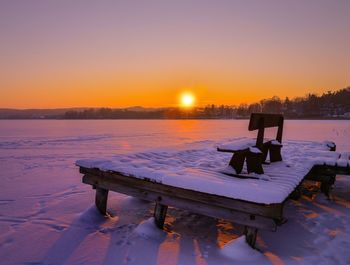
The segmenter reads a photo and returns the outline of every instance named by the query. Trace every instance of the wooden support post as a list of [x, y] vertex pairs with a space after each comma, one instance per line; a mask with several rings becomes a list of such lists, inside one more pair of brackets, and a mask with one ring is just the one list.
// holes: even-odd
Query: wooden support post
[[335, 175], [328, 175], [322, 179], [321, 184], [321, 190], [325, 195], [329, 200], [331, 198], [330, 193], [333, 183], [334, 185], [335, 179]]
[[278, 126], [278, 128], [276, 140], [280, 142], [281, 143], [282, 143], [282, 139], [283, 129], [284, 119], [282, 115], [279, 119]]
[[324, 193], [324, 194], [329, 200], [330, 196], [330, 186], [327, 182], [323, 181], [321, 183], [321, 192]]
[[273, 162], [282, 161], [281, 151], [282, 145], [276, 145], [270, 144], [270, 151], [269, 149], [270, 153], [270, 162]]
[[263, 155], [262, 159], [262, 163], [266, 163], [267, 156], [270, 148], [270, 143], [271, 145], [270, 141], [263, 143], [263, 146], [261, 152], [262, 150]]
[[256, 141], [256, 147], [260, 149], [261, 151], [263, 147], [264, 136], [264, 132], [265, 128], [264, 123], [264, 117], [260, 117], [258, 121], [258, 133]]
[[300, 199], [302, 194], [301, 191], [301, 187], [298, 185], [289, 196], [289, 199], [295, 200], [299, 200]]
[[253, 227], [245, 226], [244, 233], [246, 238], [246, 242], [253, 248], [255, 248], [255, 246], [257, 235], [258, 229]]
[[262, 174], [264, 173], [262, 165], [263, 159], [263, 153], [256, 153], [248, 151], [246, 156], [247, 168], [248, 173], [255, 172], [253, 173]]
[[160, 204], [159, 202], [156, 202], [154, 213], [155, 222], [158, 228], [163, 229], [164, 224], [167, 211], [168, 206]]
[[106, 215], [107, 213], [107, 204], [108, 194], [108, 190], [96, 187], [96, 191], [95, 202], [96, 207], [97, 207], [101, 214]]

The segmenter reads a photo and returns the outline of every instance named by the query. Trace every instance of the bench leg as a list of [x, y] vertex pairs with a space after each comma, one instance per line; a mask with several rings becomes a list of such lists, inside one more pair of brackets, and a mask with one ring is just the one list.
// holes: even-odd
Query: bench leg
[[246, 155], [247, 151], [241, 151], [233, 154], [231, 159], [229, 163], [229, 165], [233, 167], [236, 171], [237, 174], [240, 174], [242, 171], [246, 157]]
[[101, 214], [106, 215], [107, 213], [107, 206], [108, 190], [96, 187], [95, 206], [96, 204], [97, 209], [99, 210]]
[[167, 211], [168, 206], [160, 204], [161, 203], [156, 202], [154, 213], [155, 222], [158, 228], [163, 229], [164, 224]]
[[263, 154], [259, 153], [256, 153], [248, 152], [246, 158], [247, 165], [247, 169], [248, 173], [255, 172], [253, 173], [262, 174], [264, 173], [262, 165], [263, 159]]
[[247, 243], [253, 248], [255, 248], [255, 246], [257, 235], [258, 229], [253, 227], [245, 226], [244, 232], [246, 240]]
[[270, 145], [270, 162], [273, 162], [282, 161], [281, 149], [283, 147], [281, 146]]

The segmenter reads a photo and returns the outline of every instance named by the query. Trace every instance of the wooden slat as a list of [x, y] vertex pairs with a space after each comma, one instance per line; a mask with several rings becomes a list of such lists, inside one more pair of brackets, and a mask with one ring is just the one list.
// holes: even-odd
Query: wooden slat
[[113, 181], [109, 178], [104, 178], [94, 175], [86, 174], [83, 178], [83, 183], [94, 185], [100, 188], [107, 189], [118, 192], [149, 201], [159, 203], [163, 205], [172, 206], [181, 209], [187, 210], [196, 213], [216, 218], [220, 218], [233, 221], [238, 224], [247, 225], [251, 227], [259, 228], [267, 230], [275, 231], [277, 226], [275, 221], [271, 218], [251, 214], [220, 206], [209, 205], [205, 203], [183, 198], [180, 196], [170, 196], [159, 190], [159, 192], [152, 190], [151, 191], [146, 189], [140, 185], [136, 185], [130, 186], [118, 181]]
[[249, 131], [256, 130], [260, 128], [260, 120], [263, 119], [263, 123], [262, 125], [264, 128], [273, 127], [279, 126], [282, 118], [283, 121], [283, 115], [279, 114], [274, 114], [256, 113], [252, 113], [250, 118], [249, 127], [248, 126]]
[[112, 183], [122, 183], [127, 186], [131, 187], [136, 186], [149, 191], [161, 192], [174, 197], [180, 196], [185, 199], [201, 202], [215, 206], [222, 206], [248, 213], [277, 219], [282, 218], [282, 214], [283, 204], [265, 204], [255, 203], [237, 199], [230, 198], [212, 194], [205, 193], [167, 185], [133, 177], [132, 176], [128, 177], [116, 172], [105, 172], [98, 169], [92, 169], [80, 167], [80, 172], [84, 174], [94, 175], [107, 180]]

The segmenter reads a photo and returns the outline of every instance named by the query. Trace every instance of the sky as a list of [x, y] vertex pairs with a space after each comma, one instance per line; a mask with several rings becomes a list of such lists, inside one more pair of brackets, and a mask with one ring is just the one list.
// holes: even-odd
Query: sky
[[267, 0], [214, 0], [210, 1], [202, 0], [123, 1], [59, 0], [0, 0], [0, 108], [118, 107], [134, 106], [157, 107], [177, 106], [179, 95], [186, 90], [196, 95], [196, 105], [249, 103], [274, 96], [291, 98], [309, 93], [319, 93], [340, 89], [350, 85], [350, 0], [295, 0], [291, 1]]

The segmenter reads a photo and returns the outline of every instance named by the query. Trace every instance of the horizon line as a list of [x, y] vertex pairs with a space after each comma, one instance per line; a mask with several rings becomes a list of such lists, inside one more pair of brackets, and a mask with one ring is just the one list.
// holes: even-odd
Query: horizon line
[[[0, 105], [0, 110], [22, 110], [20, 111], [27, 110], [51, 110], [74, 109], [99, 109], [103, 108], [114, 109], [125, 109], [134, 108], [155, 109], [159, 109], [180, 108], [184, 108], [179, 104], [175, 104], [167, 106], [144, 106], [140, 105], [120, 106], [88, 106], [90, 107], [85, 106], [81, 106], [59, 107], [31, 107], [27, 108], [17, 107], [1, 107]], [[343, 90], [350, 89], [350, 85], [349, 85], [342, 88], [334, 90], [329, 90], [322, 93], [309, 92], [304, 94], [303, 96], [298, 96], [292, 97], [286, 96], [282, 98], [276, 95], [271, 96], [273, 97], [262, 98], [256, 101], [250, 102], [241, 102], [238, 104], [229, 104], [213, 103], [199, 104], [192, 107], [192, 109], [199, 108], [203, 108], [210, 105], [221, 106], [237, 107], [241, 105], [249, 105], [259, 103], [264, 100], [270, 100], [268, 99], [278, 98], [283, 101], [287, 98], [290, 100], [294, 100], [300, 98], [304, 98], [309, 95], [321, 96], [329, 92], [335, 93]]]

